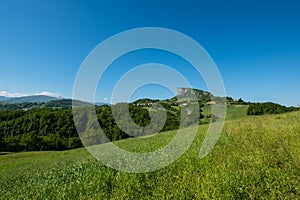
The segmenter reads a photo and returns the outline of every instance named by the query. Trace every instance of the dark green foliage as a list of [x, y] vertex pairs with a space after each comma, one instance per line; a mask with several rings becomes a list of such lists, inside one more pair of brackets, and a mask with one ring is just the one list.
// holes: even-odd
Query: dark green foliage
[[232, 105], [250, 105], [250, 102], [246, 102], [241, 98], [240, 98], [237, 100], [236, 100], [231, 97], [226, 97], [227, 104]]
[[[75, 117], [76, 124], [80, 124], [78, 131], [74, 126], [72, 110], [70, 107], [73, 101], [66, 99], [44, 103], [1, 104], [7, 109], [12, 107], [12, 110], [5, 110], [0, 112], [0, 151], [14, 151], [59, 150], [78, 148], [82, 146], [77, 131], [86, 139], [84, 141], [84, 145], [93, 145], [133, 137], [137, 137], [152, 134], [159, 132], [178, 129], [180, 124], [184, 126], [188, 126], [198, 123], [205, 123], [205, 121], [198, 121], [204, 117], [201, 110], [205, 102], [199, 99], [197, 103], [187, 98], [183, 99], [179, 102], [174, 99], [160, 100], [142, 99], [129, 104], [123, 103], [111, 106], [106, 105], [102, 106], [96, 106], [96, 113], [97, 119], [91, 121], [89, 116]], [[247, 110], [247, 115], [277, 114], [292, 111], [299, 110], [299, 108], [282, 106], [278, 104], [270, 103], [252, 103]], [[237, 104], [248, 104], [241, 99], [237, 100], [227, 98], [227, 100]], [[112, 109], [118, 110], [118, 125], [116, 122]], [[198, 102], [199, 110], [195, 110], [196, 108], [187, 107], [187, 105], [197, 105]], [[98, 131], [98, 121], [102, 131], [104, 134]], [[136, 128], [132, 126], [132, 122], [141, 128]], [[77, 101], [75, 103], [79, 106], [84, 103]], [[126, 116], [126, 109], [129, 109], [129, 117]], [[160, 126], [160, 125], [166, 118], [166, 122]], [[200, 113], [199, 117], [196, 113]]]
[[59, 150], [77, 148], [82, 146], [73, 123], [72, 114], [71, 109], [37, 109], [39, 110], [17, 111], [4, 111], [0, 112], [0, 138], [1, 144], [0, 151], [20, 151], [27, 150], [25, 151], [38, 150]]
[[[6, 110], [0, 112], [0, 151], [10, 151], [14, 152], [21, 151], [52, 150], [60, 150], [77, 148], [82, 146], [76, 129], [74, 125], [72, 112], [72, 108], [37, 108], [26, 110]], [[84, 145], [91, 145], [128, 138], [134, 136], [136, 137], [155, 133], [163, 131], [178, 129], [181, 122], [181, 110], [175, 108], [166, 102], [162, 101], [158, 106], [153, 108], [138, 106], [134, 103], [130, 104], [119, 104], [111, 106], [96, 106], [97, 121], [90, 121], [89, 116], [76, 116], [75, 118], [79, 133], [85, 138]], [[119, 128], [112, 113], [112, 109], [121, 109], [118, 113], [121, 120], [120, 122], [126, 129], [125, 131]], [[137, 125], [142, 128], [137, 129], [131, 127], [129, 118], [124, 115], [125, 111], [121, 106], [128, 106], [131, 120]], [[49, 102], [45, 105], [51, 105], [55, 107], [67, 105], [71, 102], [69, 100]], [[106, 136], [100, 134], [97, 124], [99, 122], [101, 129]], [[185, 121], [187, 126], [196, 123], [193, 121]], [[160, 127], [159, 125], [163, 120], [166, 115], [166, 122]], [[199, 102], [200, 108], [203, 104]], [[31, 105], [38, 103], [27, 103]], [[147, 100], [142, 103], [148, 103]], [[152, 103], [158, 103], [156, 100]], [[165, 111], [165, 115], [161, 114]]]
[[[116, 140], [130, 137], [117, 126], [113, 116], [112, 109], [125, 109], [121, 106], [128, 106], [131, 119], [137, 126], [144, 127], [150, 124], [151, 120], [148, 110], [142, 107], [137, 106], [133, 104], [128, 104], [122, 103], [124, 104], [118, 104], [111, 107], [109, 106], [105, 106], [97, 107], [96, 111], [98, 120], [102, 130], [110, 140]], [[169, 110], [167, 105], [161, 105], [166, 108], [167, 118], [166, 122], [161, 131], [173, 130], [178, 128], [180, 122], [179, 115], [177, 109], [175, 114], [172, 109]], [[124, 126], [129, 125], [128, 118], [124, 115], [125, 111], [120, 110], [116, 113], [120, 116], [116, 116]], [[141, 133], [134, 132], [138, 130], [132, 129], [131, 131], [130, 127], [127, 127], [132, 135], [138, 136], [143, 135], [142, 131]], [[161, 120], [157, 119], [162, 115], [156, 115], [156, 117], [153, 117], [153, 120]], [[154, 131], [157, 127], [150, 127]], [[154, 110], [149, 112], [155, 112]], [[152, 123], [155, 124], [157, 123]]]
[[36, 103], [31, 102], [21, 103], [17, 103], [13, 104], [0, 102], [0, 110], [20, 110], [33, 109], [42, 107], [44, 103], [40, 103], [36, 102]]
[[256, 115], [273, 114], [277, 114], [289, 112], [295, 111], [299, 110], [299, 108], [293, 107], [287, 107], [274, 103], [268, 102], [266, 103], [251, 103], [248, 108], [247, 113], [247, 115]]
[[141, 106], [150, 106], [155, 103], [157, 103], [160, 101], [158, 100], [154, 100], [147, 98], [142, 98], [144, 99], [139, 99], [133, 102], [134, 105]]
[[[61, 99], [48, 102], [35, 102], [11, 104], [7, 103], [0, 103], [0, 151], [13, 151], [60, 150], [82, 147], [81, 141], [87, 146], [133, 137], [137, 137], [152, 134], [159, 132], [178, 129], [180, 124], [184, 127], [201, 123], [199, 120], [204, 117], [201, 113], [201, 109], [207, 101], [213, 100], [218, 103], [222, 102], [222, 98], [213, 97], [209, 92], [199, 90], [195, 90], [184, 88], [179, 100], [175, 97], [170, 99], [162, 100], [141, 99], [129, 104], [125, 103], [110, 106], [106, 105], [102, 106], [96, 106], [96, 113], [97, 119], [93, 119], [90, 115], [84, 111], [75, 116], [76, 129], [73, 121], [72, 104], [77, 107], [84, 106], [95, 108], [92, 104], [86, 103], [81, 101], [68, 99]], [[192, 92], [197, 96], [198, 100], [193, 100], [188, 97]], [[112, 110], [118, 110], [117, 114], [118, 116], [114, 116]], [[128, 108], [130, 116], [126, 116], [127, 110]], [[102, 129], [99, 130], [98, 122]], [[84, 139], [80, 140], [79, 135]], [[198, 102], [199, 108], [196, 107]]]

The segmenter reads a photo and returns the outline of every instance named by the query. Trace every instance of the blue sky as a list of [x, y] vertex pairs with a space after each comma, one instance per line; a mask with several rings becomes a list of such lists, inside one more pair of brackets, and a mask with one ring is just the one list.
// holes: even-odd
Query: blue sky
[[[243, 1], [234, 0], [220, 1], [213, 0], [209, 1], [162, 1], [140, 1], [136, 0], [128, 1], [103, 1], [25, 0], [0, 0], [0, 91], [5, 91], [12, 95], [16, 93], [29, 94], [35, 94], [45, 91], [59, 94], [65, 97], [72, 97], [73, 85], [78, 69], [85, 58], [94, 47], [104, 40], [118, 33], [129, 29], [143, 27], [163, 27], [179, 31], [193, 38], [203, 46], [216, 63], [223, 78], [227, 95], [249, 101], [272, 101], [287, 105], [300, 105], [300, 99], [300, 4], [298, 0], [266, 1], [247, 0]], [[189, 65], [176, 56], [165, 52], [146, 50], [119, 59], [107, 74], [96, 96], [96, 101], [102, 101], [107, 97], [109, 101], [111, 87], [116, 83], [116, 79], [136, 64], [151, 62], [165, 63], [186, 73], [193, 86], [200, 89], [205, 89], [205, 85], [202, 80], [198, 80], [194, 77]], [[133, 99], [140, 97], [165, 98], [172, 96], [172, 92], [157, 86], [147, 86], [137, 91], [134, 95]]]

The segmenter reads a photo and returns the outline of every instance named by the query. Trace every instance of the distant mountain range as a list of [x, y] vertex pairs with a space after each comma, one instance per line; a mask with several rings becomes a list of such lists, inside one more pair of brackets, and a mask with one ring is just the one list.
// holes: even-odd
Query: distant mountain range
[[[17, 110], [26, 109], [47, 108], [71, 108], [73, 102], [75, 106], [82, 106], [80, 105], [91, 104], [86, 102], [78, 100], [66, 99], [58, 98], [50, 96], [42, 95], [31, 95], [33, 96], [15, 97], [10, 97], [0, 96], [0, 110]], [[111, 105], [106, 103], [101, 102], [96, 102], [95, 104], [96, 106]]]
[[6, 100], [10, 98], [8, 97], [0, 96], [0, 101]]
[[58, 100], [60, 99], [55, 97], [43, 95], [31, 95], [33, 96], [16, 97], [8, 97], [0, 96], [0, 102], [13, 104], [16, 103], [24, 103], [28, 102], [32, 103], [49, 102], [54, 100]]

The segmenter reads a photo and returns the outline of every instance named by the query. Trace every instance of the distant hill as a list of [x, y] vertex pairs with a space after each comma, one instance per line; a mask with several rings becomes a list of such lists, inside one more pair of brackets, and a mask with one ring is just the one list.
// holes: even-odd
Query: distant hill
[[1, 102], [6, 103], [14, 104], [17, 103], [34, 103], [45, 102], [49, 102], [54, 100], [58, 100], [58, 98], [44, 95], [32, 95], [34, 96], [30, 96], [18, 97], [5, 99], [5, 98], [2, 100], [0, 99]]
[[0, 101], [6, 100], [10, 99], [10, 97], [0, 96]]
[[[72, 108], [72, 106], [73, 102], [75, 106], [89, 105], [93, 105], [90, 103], [84, 102], [84, 101], [68, 99], [56, 99], [55, 97], [55, 100], [53, 100], [46, 102], [28, 102], [14, 103], [10, 103], [14, 101], [0, 101], [0, 111], [3, 110], [27, 110], [31, 109], [48, 108]], [[110, 106], [110, 104], [108, 104], [99, 102], [94, 104], [97, 106], [102, 106], [106, 105]], [[48, 98], [42, 98], [38, 100], [48, 100]], [[33, 100], [32, 99], [29, 99], [29, 100]], [[34, 100], [36, 100], [37, 99], [33, 99]]]
[[158, 104], [167, 104], [171, 106], [178, 106], [178, 101], [179, 99], [184, 102], [191, 98], [196, 97], [198, 101], [203, 103], [204, 104], [205, 104], [212, 101], [212, 100], [216, 101], [221, 102], [222, 98], [218, 97], [216, 97], [209, 92], [197, 89], [189, 88], [178, 88], [177, 90], [177, 94], [175, 97], [168, 99], [162, 100], [145, 98], [136, 100], [137, 101], [131, 102], [134, 104], [138, 106], [143, 106], [147, 107], [148, 106], [152, 106]]
[[110, 106], [112, 104], [108, 103], [100, 102], [95, 102], [95, 105], [98, 106], [102, 106], [106, 105]]
[[58, 99], [60, 100], [56, 100], [44, 103], [43, 107], [52, 108], [70, 108], [72, 107], [72, 103], [74, 103], [75, 106], [90, 105], [89, 103], [78, 100], [66, 99]]

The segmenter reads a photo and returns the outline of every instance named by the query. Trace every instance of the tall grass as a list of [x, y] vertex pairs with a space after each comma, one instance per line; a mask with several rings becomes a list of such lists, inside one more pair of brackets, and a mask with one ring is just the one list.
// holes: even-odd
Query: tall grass
[[[223, 132], [216, 146], [210, 154], [203, 159], [199, 159], [198, 154], [207, 128], [207, 124], [200, 127], [196, 138], [189, 150], [177, 161], [165, 168], [154, 172], [142, 174], [133, 174], [117, 171], [104, 166], [91, 156], [85, 149], [57, 152], [27, 152], [3, 155], [0, 156], [0, 199], [7, 199], [213, 199], [300, 199], [300, 112], [256, 117], [249, 117], [227, 121]], [[122, 148], [136, 152], [147, 152], [163, 146], [174, 137], [175, 131], [156, 135], [152, 138], [134, 139], [115, 142]]]

